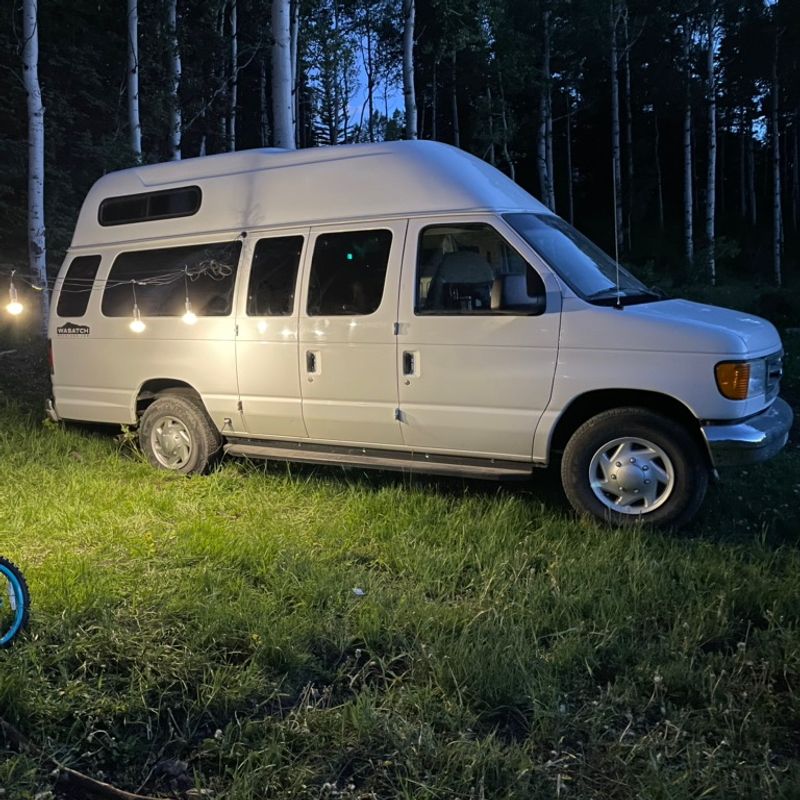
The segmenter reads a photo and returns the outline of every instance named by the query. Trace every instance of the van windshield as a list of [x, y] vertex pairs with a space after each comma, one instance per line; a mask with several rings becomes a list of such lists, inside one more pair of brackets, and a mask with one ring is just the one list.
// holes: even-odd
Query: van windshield
[[[613, 304], [617, 297], [617, 266], [614, 260], [586, 237], [562, 219], [552, 214], [510, 213], [503, 217], [528, 243], [547, 264], [583, 299], [597, 304]], [[647, 302], [661, 299], [660, 295], [650, 290], [621, 265], [619, 271], [619, 294], [625, 303], [638, 302]]]

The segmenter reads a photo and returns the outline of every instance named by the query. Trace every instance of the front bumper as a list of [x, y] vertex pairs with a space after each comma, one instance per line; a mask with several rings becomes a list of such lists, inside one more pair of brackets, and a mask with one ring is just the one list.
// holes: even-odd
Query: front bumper
[[702, 426], [701, 430], [707, 444], [713, 467], [737, 466], [752, 464], [767, 460], [778, 454], [786, 444], [793, 419], [792, 408], [782, 398], [776, 398], [772, 405], [757, 415], [742, 422], [730, 424], [710, 424]]

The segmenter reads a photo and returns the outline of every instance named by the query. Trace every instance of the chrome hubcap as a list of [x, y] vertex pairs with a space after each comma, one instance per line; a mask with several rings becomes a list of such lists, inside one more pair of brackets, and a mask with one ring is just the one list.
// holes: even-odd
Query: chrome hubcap
[[591, 487], [595, 495], [606, 507], [619, 513], [633, 515], [645, 514], [653, 511], [665, 503], [673, 491], [675, 479], [673, 464], [664, 450], [647, 440], [629, 437], [621, 437], [605, 444], [597, 450], [590, 462], [589, 477]]
[[184, 423], [175, 417], [167, 416], [159, 419], [152, 428], [150, 439], [152, 449], [159, 463], [168, 469], [179, 470], [187, 464], [191, 456], [193, 447], [190, 432]]

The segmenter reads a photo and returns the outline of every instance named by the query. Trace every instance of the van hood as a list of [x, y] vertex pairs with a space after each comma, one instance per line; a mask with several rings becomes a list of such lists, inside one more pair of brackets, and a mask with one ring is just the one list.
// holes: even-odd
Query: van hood
[[[759, 356], [774, 352], [781, 348], [780, 336], [774, 326], [766, 320], [744, 312], [680, 299], [671, 299], [626, 306], [620, 310], [610, 307], [590, 306], [589, 314], [596, 317], [592, 323], [572, 325], [568, 313], [564, 320], [566, 337], [562, 336], [562, 345], [597, 347], [599, 341], [605, 340], [606, 348], [613, 339], [617, 349], [703, 353], [740, 357]], [[565, 303], [564, 311], [568, 311], [571, 303]], [[584, 310], [589, 305], [582, 302]]]

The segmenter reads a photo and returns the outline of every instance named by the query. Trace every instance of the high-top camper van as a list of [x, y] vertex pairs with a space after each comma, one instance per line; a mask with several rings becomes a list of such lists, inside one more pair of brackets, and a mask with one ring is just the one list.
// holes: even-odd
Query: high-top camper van
[[793, 412], [778, 396], [783, 350], [774, 326], [747, 314], [657, 295], [498, 170], [456, 148], [433, 142], [397, 142], [293, 151], [253, 150], [134, 168], [101, 177], [88, 194], [56, 285], [50, 329], [54, 399], [49, 408], [52, 418], [138, 425], [141, 447], [155, 467], [189, 473], [202, 472], [218, 451], [254, 457], [492, 478], [524, 477], [558, 460], [567, 497], [578, 511], [622, 524], [642, 521], [675, 527], [696, 513], [716, 467], [761, 461], [777, 454], [786, 442]]

